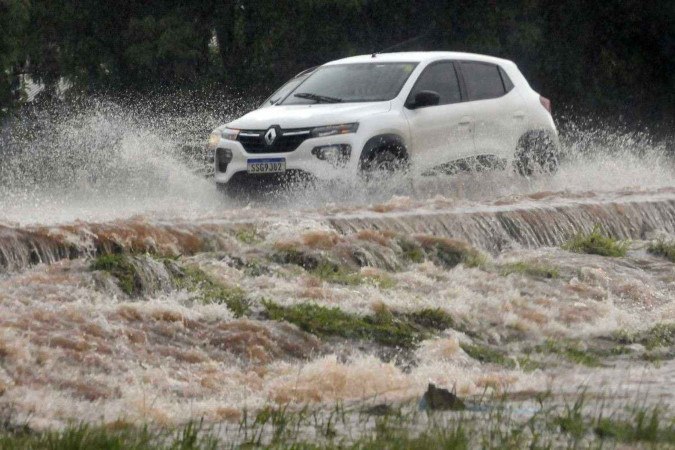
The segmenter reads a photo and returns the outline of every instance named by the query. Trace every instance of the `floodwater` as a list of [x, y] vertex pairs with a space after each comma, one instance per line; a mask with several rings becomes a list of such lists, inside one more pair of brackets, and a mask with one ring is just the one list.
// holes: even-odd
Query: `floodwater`
[[[0, 180], [0, 403], [9, 404], [35, 428], [59, 426], [73, 420], [175, 424], [202, 418], [213, 421], [238, 421], [244, 412], [268, 405], [332, 405], [336, 402], [403, 402], [419, 398], [430, 381], [470, 398], [488, 391], [527, 395], [548, 391], [565, 397], [584, 389], [598, 398], [646, 398], [647, 403], [675, 407], [673, 347], [646, 348], [639, 340], [628, 342], [620, 336], [638, 336], [656, 325], [675, 322], [675, 264], [646, 251], [650, 240], [675, 237], [675, 169], [665, 150], [642, 135], [576, 132], [564, 137], [569, 155], [557, 175], [522, 178], [507, 171], [440, 176], [418, 180], [401, 192], [399, 179], [375, 189], [358, 183], [336, 186], [313, 186], [263, 196], [249, 202], [222, 197], [201, 171], [201, 158], [182, 159], [179, 137], [196, 124], [215, 123], [221, 118], [198, 114], [168, 123], [99, 104], [36, 131], [16, 125], [10, 132]], [[450, 315], [457, 326], [432, 333], [404, 349], [371, 342], [310, 333], [286, 322], [267, 319], [264, 301], [287, 307], [310, 303], [365, 317], [385, 311], [397, 315], [436, 308]], [[200, 292], [176, 282], [178, 274], [195, 267], [222, 286], [242, 292], [251, 307], [246, 317], [238, 317], [224, 304], [206, 301]], [[632, 240], [627, 256], [616, 258], [571, 253], [560, 248], [571, 236], [598, 226], [618, 238]], [[405, 250], [410, 241], [421, 247], [442, 239], [462, 240], [482, 253], [484, 261], [476, 267], [462, 263], [452, 267], [432, 257], [411, 257]], [[137, 287], [129, 294], [109, 272], [91, 269], [96, 255], [130, 253]], [[339, 265], [359, 280], [345, 283], [281, 255], [292, 254]], [[505, 361], [483, 360], [470, 354], [470, 346], [486, 346], [504, 353]], [[520, 264], [547, 269], [552, 275], [510, 269]], [[580, 363], [567, 349], [594, 356], [593, 363]]]

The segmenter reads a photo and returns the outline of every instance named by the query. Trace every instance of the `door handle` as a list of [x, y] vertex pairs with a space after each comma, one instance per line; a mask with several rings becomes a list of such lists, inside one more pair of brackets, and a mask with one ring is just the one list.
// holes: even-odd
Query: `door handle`
[[459, 125], [468, 125], [472, 123], [473, 122], [473, 118], [469, 116], [465, 116], [461, 118], [459, 122]]

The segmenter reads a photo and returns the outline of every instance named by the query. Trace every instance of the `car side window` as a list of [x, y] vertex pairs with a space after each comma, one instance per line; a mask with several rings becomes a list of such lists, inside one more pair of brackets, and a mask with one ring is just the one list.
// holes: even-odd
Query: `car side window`
[[507, 93], [511, 91], [514, 87], [514, 85], [508, 76], [505, 70], [500, 66], [499, 69], [503, 82], [505, 89]]
[[412, 102], [417, 94], [422, 91], [433, 91], [439, 94], [440, 98], [439, 105], [457, 103], [461, 101], [460, 87], [457, 75], [454, 66], [453, 62], [443, 62], [433, 64], [425, 69], [418, 79], [409, 96], [408, 102]]
[[470, 100], [480, 100], [496, 98], [503, 96], [506, 92], [500, 71], [498, 66], [493, 64], [480, 62], [465, 62], [461, 63], [462, 72]]

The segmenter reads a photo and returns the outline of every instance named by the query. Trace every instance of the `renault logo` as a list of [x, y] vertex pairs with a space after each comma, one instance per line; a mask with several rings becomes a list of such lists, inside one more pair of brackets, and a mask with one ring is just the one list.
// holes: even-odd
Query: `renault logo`
[[265, 133], [264, 137], [266, 142], [269, 147], [273, 144], [277, 137], [277, 133], [275, 128], [271, 128]]

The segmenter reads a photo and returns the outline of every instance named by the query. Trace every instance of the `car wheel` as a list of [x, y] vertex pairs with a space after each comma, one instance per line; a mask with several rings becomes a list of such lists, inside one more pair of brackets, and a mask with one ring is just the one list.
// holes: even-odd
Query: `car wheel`
[[361, 163], [361, 173], [366, 180], [379, 180], [389, 178], [393, 175], [406, 172], [409, 166], [407, 159], [401, 155], [405, 154], [403, 149], [395, 148], [385, 148], [375, 152], [368, 158]]
[[537, 173], [552, 174], [558, 171], [560, 153], [558, 147], [549, 134], [543, 131], [539, 131], [523, 136], [519, 142], [515, 155], [514, 165], [517, 172], [521, 175], [526, 176], [530, 176]]

